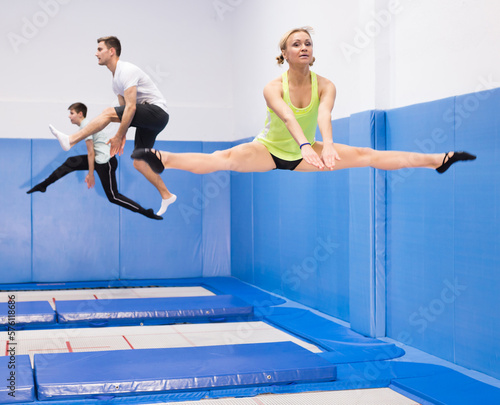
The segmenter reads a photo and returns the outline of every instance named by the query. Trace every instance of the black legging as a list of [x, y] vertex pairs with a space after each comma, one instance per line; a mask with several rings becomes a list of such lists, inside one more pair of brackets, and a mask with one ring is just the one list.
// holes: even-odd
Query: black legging
[[[134, 201], [119, 193], [117, 187], [116, 176], [115, 174], [118, 164], [116, 157], [112, 157], [107, 163], [103, 164], [95, 163], [95, 169], [101, 181], [103, 188], [108, 199], [111, 203], [116, 204], [122, 207], [141, 214], [150, 217], [152, 213], [151, 210], [147, 210]], [[70, 157], [45, 180], [37, 185], [45, 189], [46, 187], [60, 179], [69, 173], [76, 171], [89, 170], [88, 159], [87, 154]]]

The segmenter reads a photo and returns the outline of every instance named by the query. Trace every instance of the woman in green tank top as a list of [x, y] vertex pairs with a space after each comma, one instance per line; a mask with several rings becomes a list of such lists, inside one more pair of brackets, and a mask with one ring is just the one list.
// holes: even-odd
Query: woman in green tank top
[[[362, 167], [371, 167], [384, 170], [392, 170], [414, 167], [435, 169], [441, 174], [454, 163], [461, 160], [473, 160], [476, 156], [463, 152], [455, 152], [432, 154], [396, 151], [380, 151], [369, 148], [354, 147], [333, 142], [331, 116], [336, 96], [336, 88], [331, 81], [316, 74], [309, 69], [315, 60], [309, 26], [290, 30], [280, 40], [281, 55], [277, 58], [279, 64], [288, 63], [288, 71], [265, 86], [264, 95], [267, 105], [267, 117], [264, 130], [252, 142], [244, 143], [229, 149], [208, 154], [200, 153], [174, 153], [149, 149], [136, 149], [131, 158], [146, 161], [156, 173], [160, 173], [166, 168], [173, 168], [203, 174], [224, 170], [243, 172], [263, 172], [275, 169], [283, 169], [307, 172]], [[314, 136], [318, 127], [324, 141], [315, 143]]]

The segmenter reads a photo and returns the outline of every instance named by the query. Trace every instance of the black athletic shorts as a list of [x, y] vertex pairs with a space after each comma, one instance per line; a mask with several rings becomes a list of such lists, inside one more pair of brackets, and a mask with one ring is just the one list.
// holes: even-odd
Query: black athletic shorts
[[[153, 148], [157, 136], [166, 126], [169, 120], [169, 115], [161, 108], [155, 105], [149, 104], [136, 104], [136, 111], [130, 126], [136, 128], [134, 148]], [[117, 106], [115, 110], [121, 122], [125, 106]]]
[[289, 170], [293, 171], [301, 162], [303, 160], [302, 158], [297, 160], [289, 161], [281, 159], [271, 154], [272, 157], [276, 165], [275, 171], [276, 169], [283, 170]]

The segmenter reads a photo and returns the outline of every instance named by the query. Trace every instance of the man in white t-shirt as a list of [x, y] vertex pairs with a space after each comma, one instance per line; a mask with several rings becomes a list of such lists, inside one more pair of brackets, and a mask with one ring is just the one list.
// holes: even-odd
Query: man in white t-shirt
[[[136, 127], [134, 150], [138, 148], [152, 148], [158, 135], [167, 125], [169, 118], [165, 99], [148, 75], [135, 65], [120, 60], [121, 48], [120, 40], [113, 36], [99, 38], [97, 41], [98, 45], [96, 55], [99, 64], [107, 67], [113, 73], [113, 91], [118, 96], [119, 106], [105, 109], [102, 113], [77, 132], [69, 136], [57, 130], [51, 124], [49, 127], [54, 136], [58, 139], [63, 149], [67, 151], [77, 143], [91, 135], [102, 130], [111, 122], [120, 123], [117, 134], [109, 140], [111, 156], [123, 153], [128, 127]], [[162, 203], [157, 215], [164, 214], [169, 205], [176, 201], [176, 196], [169, 192], [161, 177], [152, 171], [148, 164], [141, 160], [134, 160], [134, 167], [146, 177], [158, 190], [162, 198]]]
[[[116, 157], [110, 157], [110, 148], [106, 134], [102, 132], [96, 132], [85, 140], [87, 148], [88, 154], [69, 157], [63, 164], [53, 171], [49, 177], [29, 190], [28, 194], [35, 192], [46, 192], [47, 187], [73, 171], [88, 171], [85, 181], [89, 189], [94, 187], [95, 183], [94, 171], [96, 171], [101, 181], [102, 186], [109, 201], [114, 204], [118, 205], [129, 210], [143, 215], [151, 219], [162, 220], [163, 218], [154, 214], [153, 209], [146, 209], [134, 201], [123, 195], [118, 191], [116, 177], [116, 171], [118, 164]], [[87, 112], [87, 107], [82, 103], [78, 102], [70, 105], [68, 109], [70, 112], [69, 116], [71, 123], [84, 129], [88, 122], [86, 118]]]

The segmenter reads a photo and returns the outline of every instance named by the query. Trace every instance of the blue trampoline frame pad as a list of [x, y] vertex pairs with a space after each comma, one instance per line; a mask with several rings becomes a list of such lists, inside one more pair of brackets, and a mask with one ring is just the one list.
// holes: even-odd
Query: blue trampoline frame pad
[[291, 342], [247, 344], [182, 348], [153, 349], [84, 353], [34, 354], [34, 368], [38, 400], [60, 399], [97, 398], [101, 396], [117, 396], [214, 389], [223, 389], [327, 381], [334, 381], [337, 375], [336, 366], [319, 356]]
[[10, 319], [15, 319], [16, 328], [17, 328], [27, 325], [32, 326], [36, 326], [54, 324], [56, 321], [56, 315], [48, 301], [32, 301], [30, 302], [15, 302], [15, 304], [9, 304], [6, 302], [0, 304], [0, 327], [8, 329]]
[[216, 321], [232, 319], [239, 317], [249, 317], [253, 315], [253, 306], [231, 295], [217, 295], [213, 296], [186, 297], [115, 299], [56, 301], [56, 310], [58, 318], [58, 323], [63, 324], [111, 324], [116, 323], [122, 325], [128, 323], [149, 322], [168, 322], [195, 321], [199, 322], [208, 321]]

